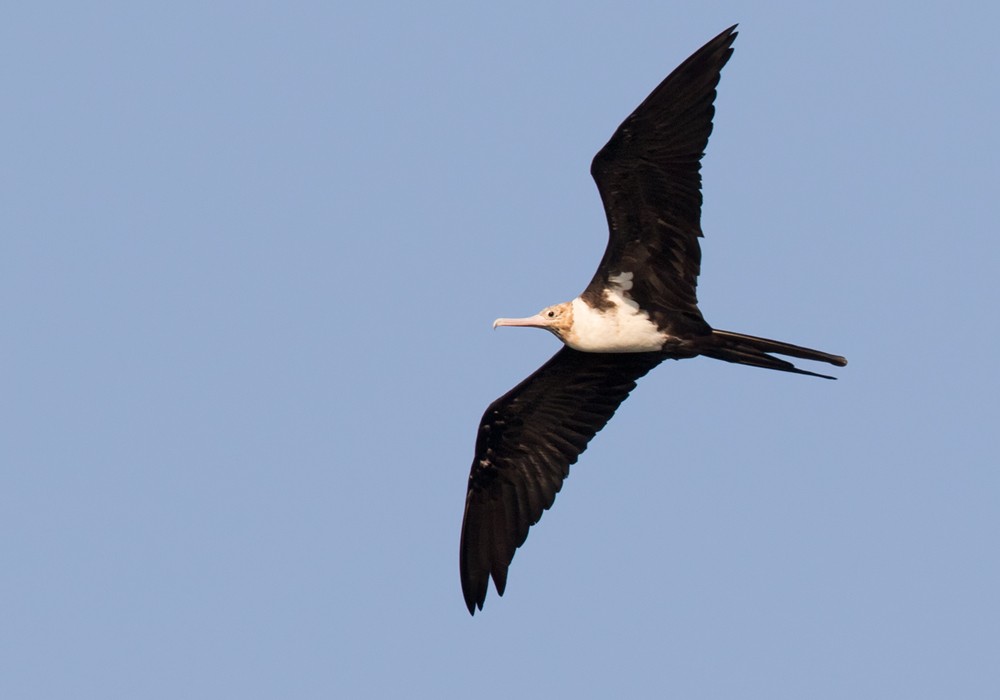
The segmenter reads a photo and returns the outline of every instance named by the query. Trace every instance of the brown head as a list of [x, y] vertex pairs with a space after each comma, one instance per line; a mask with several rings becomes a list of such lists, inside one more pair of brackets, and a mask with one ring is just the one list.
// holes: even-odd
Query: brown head
[[500, 318], [494, 321], [493, 325], [494, 329], [500, 326], [513, 326], [541, 328], [551, 332], [565, 342], [570, 335], [573, 325], [573, 309], [572, 302], [566, 302], [547, 307], [534, 316], [516, 319]]

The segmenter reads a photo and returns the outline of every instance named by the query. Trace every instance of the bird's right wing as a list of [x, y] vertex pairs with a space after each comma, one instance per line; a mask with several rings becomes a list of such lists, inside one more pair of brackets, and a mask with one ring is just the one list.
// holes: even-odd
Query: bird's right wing
[[595, 434], [602, 429], [642, 376], [663, 360], [659, 353], [633, 353], [617, 354], [583, 353], [564, 346], [545, 365], [488, 407], [480, 424], [469, 481], [460, 548], [460, 569], [463, 592], [470, 614], [482, 608], [491, 575], [500, 596], [504, 591], [508, 568], [516, 549], [524, 542], [530, 528], [552, 504], [573, 464]]

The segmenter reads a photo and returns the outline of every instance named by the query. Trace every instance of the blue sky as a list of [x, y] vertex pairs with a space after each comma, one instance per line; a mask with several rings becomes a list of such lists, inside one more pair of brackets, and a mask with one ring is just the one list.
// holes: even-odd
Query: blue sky
[[[990, 3], [650, 3], [338, 3], [90, 4], [51, 2], [8, 8], [0, 25], [3, 133], [0, 137], [0, 598], [0, 696], [14, 698], [420, 697], [995, 698], [1000, 692], [1000, 478], [997, 467], [998, 94], [997, 9]], [[842, 353], [851, 360], [836, 383], [699, 359], [664, 364], [648, 376], [583, 456], [557, 500], [514, 559], [505, 597], [491, 590], [482, 613], [469, 617], [458, 584], [458, 535], [476, 427], [484, 407], [556, 351], [556, 339], [540, 331], [490, 331], [494, 317], [527, 315], [582, 291], [603, 251], [607, 229], [588, 163], [621, 121], [685, 56], [735, 21], [741, 32], [721, 83], [706, 161], [701, 308], [713, 325]]]

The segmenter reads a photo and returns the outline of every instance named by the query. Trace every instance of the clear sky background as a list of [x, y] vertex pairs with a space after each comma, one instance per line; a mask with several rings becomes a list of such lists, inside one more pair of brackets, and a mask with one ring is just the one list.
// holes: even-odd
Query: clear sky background
[[[997, 454], [1000, 69], [996, 3], [617, 2], [609, 3], [18, 3], [3, 10], [0, 32], [0, 693], [5, 698], [864, 698], [1000, 698], [1000, 473]], [[470, 618], [459, 591], [458, 544], [468, 470], [481, 411], [558, 349], [542, 331], [489, 329], [495, 316], [522, 316], [581, 292], [605, 248], [606, 223], [588, 163], [621, 121], [683, 58], [735, 21], [741, 30], [721, 84], [706, 161], [701, 307], [711, 324], [842, 353], [851, 360], [836, 383], [699, 359], [664, 364], [645, 379], [594, 443], [513, 562], [507, 593]]]

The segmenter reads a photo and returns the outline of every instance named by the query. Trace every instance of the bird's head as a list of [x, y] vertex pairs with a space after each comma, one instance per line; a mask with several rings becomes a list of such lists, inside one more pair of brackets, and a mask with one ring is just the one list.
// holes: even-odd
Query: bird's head
[[572, 330], [573, 324], [573, 311], [572, 302], [566, 302], [544, 308], [536, 315], [520, 319], [500, 318], [494, 321], [493, 325], [494, 329], [500, 326], [514, 326], [542, 328], [551, 332], [565, 342]]

